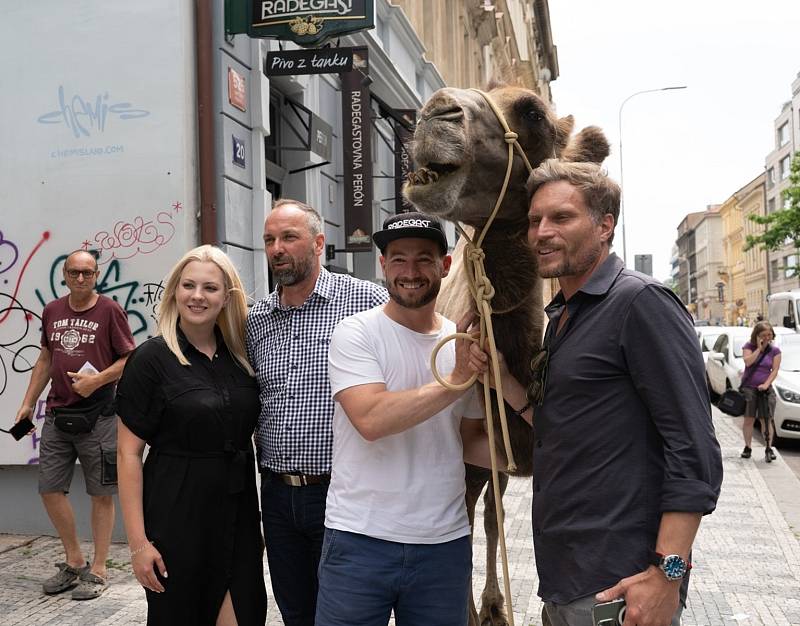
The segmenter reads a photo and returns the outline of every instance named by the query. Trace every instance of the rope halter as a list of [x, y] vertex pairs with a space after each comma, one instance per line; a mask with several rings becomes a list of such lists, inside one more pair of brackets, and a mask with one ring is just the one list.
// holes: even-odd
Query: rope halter
[[[491, 302], [495, 294], [495, 290], [485, 270], [485, 253], [481, 246], [486, 235], [497, 214], [506, 194], [513, 167], [514, 148], [519, 153], [530, 173], [533, 169], [524, 151], [518, 141], [518, 134], [510, 129], [503, 113], [488, 94], [478, 89], [470, 89], [482, 96], [494, 113], [504, 131], [503, 137], [508, 149], [506, 173], [500, 193], [493, 209], [477, 240], [473, 241], [458, 222], [455, 226], [466, 241], [465, 254], [469, 290], [475, 302], [479, 317], [480, 331], [479, 345], [484, 349], [488, 340], [490, 358], [497, 396], [501, 429], [507, 461], [507, 470], [513, 473], [516, 469], [508, 429], [500, 372], [500, 365], [493, 331]], [[494, 422], [488, 372], [483, 377], [484, 400], [490, 451], [492, 478], [503, 568], [505, 597], [508, 604], [508, 618], [510, 626], [514, 626], [513, 612], [505, 537], [503, 513], [499, 489], [498, 470], [493, 426]], [[434, 349], [431, 356], [431, 370], [436, 380], [450, 390], [464, 390], [474, 384], [478, 377], [477, 372], [462, 385], [453, 385], [441, 377], [436, 366], [436, 358], [440, 349], [448, 342], [456, 339], [477, 340], [468, 333], [455, 333], [441, 340]]]

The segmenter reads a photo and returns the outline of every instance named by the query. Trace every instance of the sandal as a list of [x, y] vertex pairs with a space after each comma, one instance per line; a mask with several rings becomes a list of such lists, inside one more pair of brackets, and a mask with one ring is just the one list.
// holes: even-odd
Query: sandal
[[88, 562], [81, 568], [76, 568], [69, 565], [65, 562], [60, 562], [55, 564], [59, 571], [54, 575], [43, 582], [43, 593], [51, 595], [60, 593], [75, 586], [79, 578], [83, 572], [88, 572], [90, 566]]
[[88, 600], [97, 598], [107, 589], [108, 583], [102, 578], [92, 573], [88, 569], [81, 573], [79, 583], [72, 592], [72, 600]]

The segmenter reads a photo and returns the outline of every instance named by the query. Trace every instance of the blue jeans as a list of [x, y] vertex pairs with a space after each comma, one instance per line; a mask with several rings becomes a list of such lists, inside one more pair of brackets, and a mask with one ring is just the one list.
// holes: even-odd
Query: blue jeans
[[316, 601], [318, 588], [317, 572], [325, 530], [324, 525], [327, 485], [290, 486], [268, 473], [262, 473], [261, 495], [262, 501], [262, 517], [266, 550], [273, 592], [285, 626], [313, 626], [316, 609]]
[[343, 531], [326, 529], [319, 571], [319, 594], [317, 602], [316, 626], [386, 626], [393, 609], [397, 626], [419, 626], [426, 623], [441, 626], [466, 626], [468, 619], [472, 550], [469, 536], [439, 544], [406, 544], [386, 541]]

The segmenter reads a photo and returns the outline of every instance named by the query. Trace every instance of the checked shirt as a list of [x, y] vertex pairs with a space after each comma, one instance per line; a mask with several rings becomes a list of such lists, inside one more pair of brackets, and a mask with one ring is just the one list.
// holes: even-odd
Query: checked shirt
[[379, 285], [342, 274], [332, 274], [322, 268], [314, 290], [300, 307], [282, 307], [277, 290], [255, 304], [247, 316], [246, 335], [248, 357], [255, 370], [260, 391], [261, 411], [255, 435], [260, 468], [280, 473], [327, 474], [331, 471], [333, 438], [332, 423], [334, 404], [331, 394], [327, 361], [330, 337], [337, 323], [344, 318], [385, 303], [389, 299], [386, 290]]

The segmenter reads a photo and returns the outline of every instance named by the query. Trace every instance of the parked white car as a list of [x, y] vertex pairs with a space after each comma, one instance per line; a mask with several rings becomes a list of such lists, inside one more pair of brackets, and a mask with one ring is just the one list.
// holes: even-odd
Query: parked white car
[[735, 330], [738, 327], [714, 326], [696, 326], [695, 331], [698, 337], [698, 338], [703, 356], [704, 364], [707, 360], [708, 354], [718, 338], [723, 332]]
[[[779, 444], [781, 439], [800, 439], [800, 336], [792, 330], [775, 326], [776, 342], [782, 353], [781, 367], [774, 383], [777, 397], [775, 413], [776, 437], [774, 444]], [[749, 341], [751, 330], [745, 327], [724, 328], [708, 355], [706, 366], [707, 383], [713, 401], [728, 388], [738, 389], [744, 368], [742, 353], [742, 346]]]

